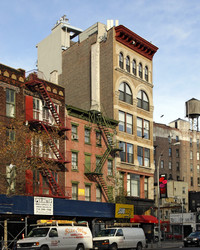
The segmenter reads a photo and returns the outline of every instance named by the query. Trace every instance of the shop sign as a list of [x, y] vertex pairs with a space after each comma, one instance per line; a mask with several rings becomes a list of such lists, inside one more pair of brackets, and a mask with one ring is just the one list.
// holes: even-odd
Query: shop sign
[[116, 204], [115, 207], [115, 218], [133, 218], [134, 214], [134, 205], [122, 204]]

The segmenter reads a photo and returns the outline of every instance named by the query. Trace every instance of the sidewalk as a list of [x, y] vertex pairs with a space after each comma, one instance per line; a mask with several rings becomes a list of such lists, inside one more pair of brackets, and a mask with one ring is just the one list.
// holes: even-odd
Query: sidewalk
[[159, 243], [148, 243], [148, 248], [146, 249], [154, 249], [169, 248], [181, 248], [183, 247], [183, 243], [182, 241], [166, 240], [167, 241], [162, 241], [158, 244]]

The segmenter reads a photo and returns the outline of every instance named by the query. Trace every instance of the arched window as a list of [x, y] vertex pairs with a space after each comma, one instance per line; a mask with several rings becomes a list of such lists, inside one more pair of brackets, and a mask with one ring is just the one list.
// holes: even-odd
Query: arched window
[[139, 76], [142, 80], [143, 71], [142, 70], [142, 65], [143, 64], [139, 63], [138, 74], [139, 72]]
[[132, 104], [132, 94], [131, 90], [129, 86], [126, 82], [122, 82], [119, 87], [119, 93], [120, 91], [119, 100], [126, 102], [130, 104]]
[[145, 66], [145, 79], [148, 83], [148, 68], [149, 67]]
[[145, 110], [149, 111], [149, 100], [147, 94], [142, 90], [138, 92], [137, 98], [138, 102], [137, 103], [137, 107], [141, 108]]
[[132, 65], [132, 72], [135, 76], [136, 74], [136, 62], [137, 61], [133, 60]]
[[120, 52], [119, 57], [119, 66], [122, 70], [124, 68], [123, 61], [124, 59], [123, 54], [124, 53]]
[[126, 58], [126, 69], [129, 73], [130, 71], [130, 59], [128, 55]]

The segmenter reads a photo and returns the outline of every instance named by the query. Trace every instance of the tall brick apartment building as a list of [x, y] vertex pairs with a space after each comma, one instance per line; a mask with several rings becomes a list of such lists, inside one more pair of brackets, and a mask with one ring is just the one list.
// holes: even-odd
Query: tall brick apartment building
[[[99, 112], [104, 116], [119, 121], [119, 125], [115, 137], [121, 151], [118, 158], [115, 162], [115, 166], [122, 186], [125, 191], [125, 202], [134, 204], [134, 208], [135, 214], [142, 214], [151, 207], [153, 206], [154, 193], [153, 189], [154, 179], [153, 140], [153, 57], [158, 48], [122, 25], [114, 27], [110, 25], [107, 26], [101, 23], [97, 23], [82, 32], [81, 30], [69, 25], [68, 20], [64, 17], [60, 19], [52, 30], [52, 34], [38, 44], [38, 64], [39, 70], [43, 71], [47, 79], [53, 79], [54, 82], [65, 87], [66, 103], [75, 107], [92, 112]], [[53, 55], [53, 45], [60, 49], [58, 56]], [[44, 56], [49, 55], [48, 66], [44, 63]], [[79, 34], [78, 43], [71, 40]], [[60, 37], [59, 42], [56, 43], [58, 36]], [[64, 50], [61, 57], [61, 48]], [[56, 66], [55, 60], [59, 61]], [[59, 67], [62, 62], [62, 69]], [[118, 196], [122, 195], [118, 192]]]

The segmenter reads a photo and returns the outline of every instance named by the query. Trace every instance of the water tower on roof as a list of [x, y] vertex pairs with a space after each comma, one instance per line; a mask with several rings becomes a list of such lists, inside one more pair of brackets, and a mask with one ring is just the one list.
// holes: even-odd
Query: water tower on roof
[[199, 131], [199, 123], [198, 119], [199, 121], [200, 111], [200, 101], [194, 98], [191, 99], [186, 102], [185, 101], [186, 107], [186, 117], [188, 117], [188, 118], [191, 123], [191, 128], [192, 130], [196, 130]]

